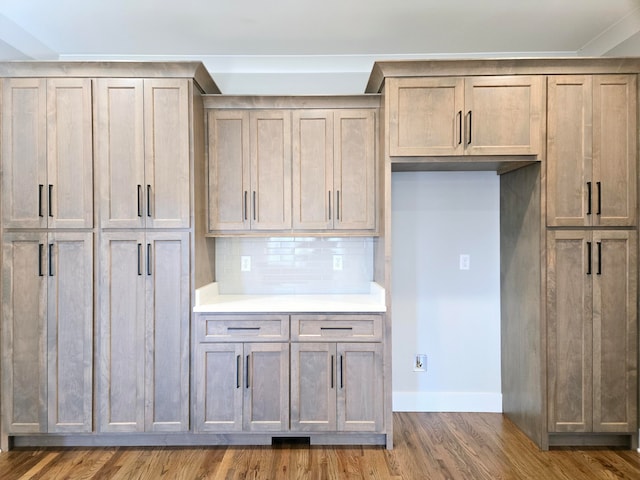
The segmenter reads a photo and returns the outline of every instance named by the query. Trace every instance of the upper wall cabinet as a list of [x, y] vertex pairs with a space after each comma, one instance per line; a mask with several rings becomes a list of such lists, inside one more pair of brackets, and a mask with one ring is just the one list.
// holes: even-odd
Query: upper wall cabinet
[[100, 171], [100, 225], [104, 228], [190, 228], [190, 162], [189, 81], [180, 79], [106, 79], [97, 79], [96, 100], [97, 109], [96, 124], [97, 165]]
[[260, 110], [256, 111], [240, 110], [215, 110], [208, 113], [209, 143], [209, 231], [273, 230], [291, 229], [291, 112], [287, 110]]
[[544, 76], [503, 76], [481, 77], [387, 78], [389, 118], [389, 151], [391, 156], [450, 156], [473, 155], [537, 155], [541, 152], [545, 103], [544, 86]]
[[547, 225], [552, 226], [630, 226], [636, 225], [636, 187], [637, 135], [636, 124], [637, 84], [635, 75], [575, 76], [550, 76], [548, 82], [547, 200]]
[[297, 230], [375, 230], [375, 128], [376, 122], [375, 111], [371, 109], [317, 110], [298, 110], [293, 113], [293, 228]]
[[7, 228], [91, 228], [93, 224], [93, 176], [91, 80], [79, 78], [14, 78], [3, 80], [2, 122], [2, 189], [3, 225]]

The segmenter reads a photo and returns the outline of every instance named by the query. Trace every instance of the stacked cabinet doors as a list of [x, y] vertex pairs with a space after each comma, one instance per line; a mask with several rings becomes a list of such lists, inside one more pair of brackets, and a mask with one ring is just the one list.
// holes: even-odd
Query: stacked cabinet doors
[[3, 224], [2, 303], [2, 403], [4, 428], [7, 433], [88, 432], [92, 430], [93, 306], [93, 237], [92, 134], [91, 79], [5, 79], [3, 83], [2, 122], [2, 220]]
[[96, 162], [100, 177], [100, 204], [99, 319], [98, 412], [99, 430], [105, 432], [186, 431], [189, 427], [189, 358], [190, 278], [191, 175], [190, 134], [190, 84], [188, 80], [162, 79], [98, 79], [97, 84]]
[[550, 434], [600, 433], [637, 434], [637, 317], [636, 144], [636, 75], [549, 76], [548, 164], [547, 169], [547, 400], [548, 410], [547, 427]]
[[195, 387], [195, 429], [200, 432], [283, 432], [289, 430], [289, 315], [203, 315], [196, 316]]
[[291, 372], [291, 431], [323, 432], [379, 432], [383, 426], [382, 353], [382, 318], [377, 315], [335, 315], [331, 316], [315, 315], [292, 315]]

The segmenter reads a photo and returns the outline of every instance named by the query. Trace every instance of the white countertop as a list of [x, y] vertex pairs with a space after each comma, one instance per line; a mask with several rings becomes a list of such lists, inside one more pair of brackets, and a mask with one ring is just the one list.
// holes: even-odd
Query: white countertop
[[375, 282], [370, 283], [370, 292], [361, 294], [325, 294], [309, 295], [305, 294], [277, 295], [219, 295], [217, 281], [196, 290], [196, 304], [193, 312], [206, 313], [329, 313], [335, 312], [352, 313], [361, 312], [365, 313], [386, 311], [385, 298], [385, 290]]

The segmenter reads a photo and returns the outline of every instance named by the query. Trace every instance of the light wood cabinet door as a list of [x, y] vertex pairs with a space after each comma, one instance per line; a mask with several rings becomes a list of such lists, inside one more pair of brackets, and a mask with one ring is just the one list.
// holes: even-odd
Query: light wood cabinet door
[[637, 429], [638, 386], [637, 381], [638, 348], [637, 319], [637, 233], [632, 231], [594, 231], [593, 236], [594, 257], [593, 318], [593, 428], [595, 432], [625, 432], [634, 433]]
[[143, 232], [102, 232], [100, 252], [99, 295], [100, 300], [98, 326], [99, 330], [98, 375], [98, 414], [99, 430], [103, 432], [143, 432], [145, 425], [145, 292], [146, 277], [144, 257], [145, 238]]
[[100, 197], [100, 227], [105, 228], [143, 228], [146, 223], [146, 214], [144, 203], [146, 194], [145, 175], [144, 130], [144, 100], [143, 79], [124, 79], [102, 78], [96, 81], [96, 163], [99, 167]]
[[98, 79], [96, 89], [97, 119], [96, 130], [98, 163], [100, 167], [101, 228], [190, 228], [190, 151], [189, 86], [187, 80], [167, 79]]
[[292, 201], [291, 188], [291, 112], [287, 110], [261, 110], [250, 112], [251, 186], [249, 194], [251, 230], [287, 230], [291, 228], [291, 205]]
[[47, 321], [48, 385], [48, 433], [81, 432], [91, 432], [93, 412], [93, 263], [93, 232], [55, 232], [49, 234], [48, 259], [46, 268], [48, 313]]
[[548, 234], [547, 249], [548, 253], [547, 334], [547, 360], [548, 428], [550, 432], [592, 432], [593, 390], [592, 361], [593, 323], [593, 244], [587, 231], [553, 231]]
[[145, 365], [145, 431], [189, 431], [189, 328], [191, 307], [190, 300], [190, 257], [189, 232], [167, 232], [147, 231], [145, 252], [146, 306], [145, 347], [146, 356]]
[[602, 75], [598, 76], [549, 76], [548, 85], [547, 193], [547, 226], [632, 226], [636, 224], [637, 185], [635, 180], [637, 169], [637, 138], [636, 126], [637, 84], [635, 75]]
[[209, 223], [208, 227], [210, 231], [238, 231], [250, 229], [249, 211], [250, 205], [249, 193], [251, 185], [249, 135], [249, 112], [240, 110], [216, 110], [208, 112], [209, 160], [209, 196], [208, 207]]
[[388, 78], [389, 112], [389, 150], [391, 156], [419, 156], [462, 155], [464, 150], [463, 137], [464, 80], [461, 76], [451, 78]]
[[548, 81], [547, 167], [547, 226], [587, 226], [591, 225], [593, 191], [592, 166], [592, 76], [549, 76]]
[[224, 432], [241, 431], [243, 427], [242, 418], [244, 387], [244, 351], [242, 343], [200, 343], [196, 345], [195, 374], [195, 430], [201, 432]]
[[334, 180], [335, 202], [334, 229], [339, 230], [375, 230], [376, 204], [375, 197], [376, 187], [376, 152], [375, 143], [376, 119], [374, 110], [339, 110], [335, 112], [334, 137]]
[[34, 78], [4, 79], [2, 97], [2, 142], [1, 146], [2, 160], [2, 197], [3, 227], [8, 228], [46, 228], [48, 214], [45, 201], [47, 194], [47, 123], [46, 80]]
[[47, 279], [46, 273], [47, 257], [47, 233], [5, 233], [3, 241], [2, 284], [2, 392], [3, 427], [9, 433], [41, 433], [47, 431], [47, 355], [46, 347]]
[[545, 104], [544, 83], [544, 76], [497, 76], [495, 77], [469, 77], [465, 79], [465, 116], [466, 124], [464, 142], [467, 155], [537, 155], [541, 152]]
[[46, 198], [48, 221], [48, 228], [91, 228], [93, 224], [93, 188], [92, 83], [91, 79], [73, 78], [47, 79], [47, 167]]
[[548, 234], [548, 349], [547, 353], [549, 432], [634, 432], [637, 415], [637, 235], [631, 231], [577, 231], [556, 231]]
[[337, 343], [338, 378], [337, 401], [337, 427], [339, 431], [367, 432], [380, 431], [383, 424], [383, 395], [382, 382], [383, 374], [382, 351], [382, 343]]
[[602, 75], [593, 77], [593, 173], [594, 189], [593, 224], [599, 226], [636, 226], [637, 182], [637, 84], [636, 75]]
[[336, 418], [336, 390], [337, 386], [336, 369], [336, 343], [291, 343], [291, 431], [336, 431], [337, 427]]
[[189, 81], [178, 79], [144, 79], [144, 144], [145, 168], [144, 199], [142, 203], [146, 205], [146, 228], [190, 228], [190, 187], [191, 181], [190, 152]]
[[293, 229], [325, 230], [334, 228], [335, 208], [333, 181], [334, 175], [334, 115], [332, 110], [295, 110], [292, 115], [292, 140], [293, 158], [292, 173], [293, 181], [292, 192], [293, 196], [292, 215]]
[[265, 432], [269, 431], [284, 432], [289, 430], [289, 343], [249, 343], [244, 345], [245, 379], [243, 401], [243, 430], [248, 431]]

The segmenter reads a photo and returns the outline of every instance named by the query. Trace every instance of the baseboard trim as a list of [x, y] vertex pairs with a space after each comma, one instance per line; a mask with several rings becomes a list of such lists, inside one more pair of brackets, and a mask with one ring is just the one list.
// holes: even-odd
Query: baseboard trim
[[502, 394], [498, 393], [474, 392], [393, 392], [393, 411], [402, 412], [477, 412], [502, 413]]

